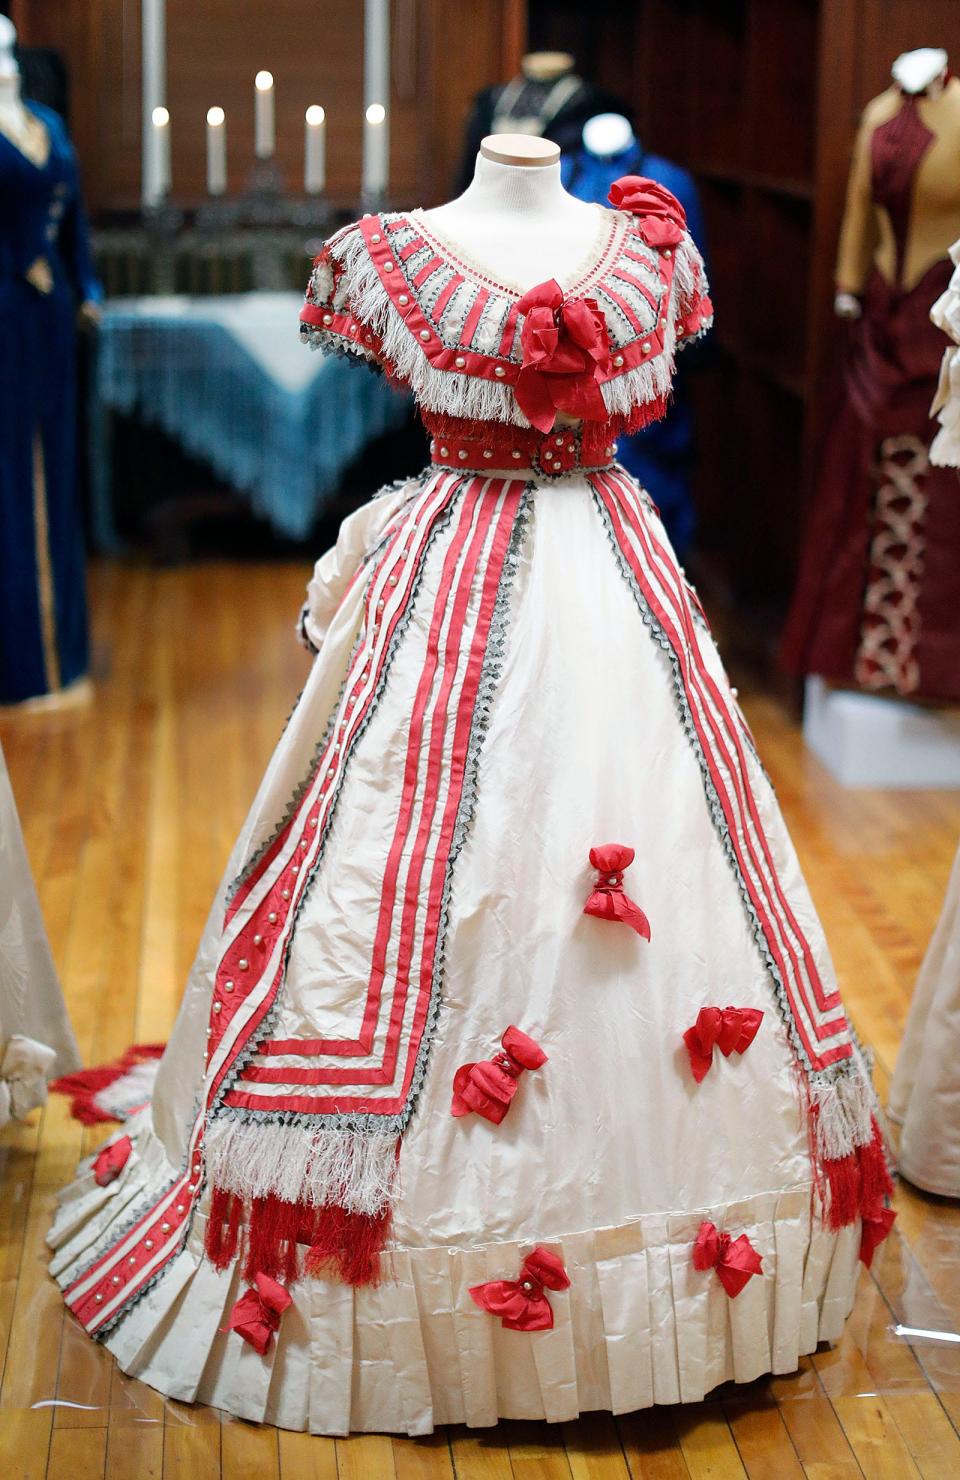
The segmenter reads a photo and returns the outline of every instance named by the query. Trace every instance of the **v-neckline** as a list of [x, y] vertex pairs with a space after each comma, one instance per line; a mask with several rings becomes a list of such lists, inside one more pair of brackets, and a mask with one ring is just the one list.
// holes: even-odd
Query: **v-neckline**
[[53, 142], [50, 128], [35, 110], [30, 107], [28, 101], [22, 100], [21, 105], [31, 120], [35, 129], [41, 131], [46, 141], [46, 149], [42, 159], [34, 158], [0, 122], [0, 136], [29, 164], [39, 172], [43, 172], [49, 165], [52, 153]]
[[[428, 242], [445, 262], [476, 281], [478, 285], [490, 289], [516, 302], [532, 289], [513, 283], [507, 283], [495, 277], [465, 253], [460, 246], [437, 232], [432, 225], [424, 221], [424, 208], [418, 207], [401, 214]], [[592, 202], [601, 218], [600, 228], [588, 251], [574, 270], [559, 285], [565, 297], [591, 285], [601, 276], [607, 264], [611, 249], [626, 230], [622, 213]]]

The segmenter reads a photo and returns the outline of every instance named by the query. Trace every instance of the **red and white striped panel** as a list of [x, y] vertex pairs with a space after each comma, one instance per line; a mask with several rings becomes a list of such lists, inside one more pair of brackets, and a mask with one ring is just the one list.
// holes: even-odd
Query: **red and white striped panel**
[[684, 692], [699, 743], [726, 822], [741, 882], [759, 920], [761, 931], [784, 988], [801, 1055], [811, 1070], [821, 1070], [852, 1055], [850, 1032], [837, 990], [823, 984], [809, 943], [784, 892], [752, 788], [744, 729], [726, 684], [718, 683], [708, 667], [682, 576], [672, 555], [660, 542], [631, 481], [616, 471], [589, 475], [599, 503], [638, 592], [662, 628], [678, 661]]
[[[443, 894], [468, 762], [470, 736], [496, 599], [523, 488], [522, 481], [470, 478], [454, 511], [408, 728], [401, 801], [383, 876], [368, 979], [339, 1035], [320, 1038], [275, 1038], [264, 1041], [224, 1097], [225, 1108], [283, 1113], [364, 1114], [387, 1117], [399, 1130], [411, 1110], [410, 1089], [436, 990], [436, 966]], [[292, 839], [294, 858], [300, 849], [307, 871], [315, 849], [308, 807], [300, 840]]]

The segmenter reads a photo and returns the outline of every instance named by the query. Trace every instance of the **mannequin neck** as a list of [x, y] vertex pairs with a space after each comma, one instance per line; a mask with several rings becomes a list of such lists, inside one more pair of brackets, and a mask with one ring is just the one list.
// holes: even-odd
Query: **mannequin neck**
[[545, 166], [518, 166], [495, 162], [478, 153], [473, 179], [461, 196], [451, 205], [468, 213], [547, 218], [565, 216], [571, 208], [578, 213], [581, 203], [567, 193], [562, 184], [559, 163]]
[[21, 91], [21, 84], [19, 72], [15, 71], [0, 71], [0, 108], [6, 107], [11, 108], [22, 106]]

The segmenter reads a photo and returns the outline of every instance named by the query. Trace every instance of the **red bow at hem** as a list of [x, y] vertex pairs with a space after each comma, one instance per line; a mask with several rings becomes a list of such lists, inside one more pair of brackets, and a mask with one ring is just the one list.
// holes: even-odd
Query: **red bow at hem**
[[730, 1298], [735, 1298], [743, 1289], [753, 1275], [762, 1273], [762, 1260], [744, 1233], [733, 1241], [728, 1233], [719, 1231], [711, 1221], [704, 1221], [701, 1225], [693, 1251], [693, 1263], [695, 1268], [702, 1271], [715, 1268], [719, 1279]]
[[529, 1331], [552, 1329], [554, 1322], [553, 1311], [544, 1289], [562, 1290], [569, 1287], [570, 1281], [560, 1257], [543, 1246], [537, 1246], [524, 1260], [518, 1280], [497, 1280], [470, 1287], [469, 1292], [478, 1307], [501, 1317], [502, 1326], [510, 1330]]
[[631, 175], [620, 178], [611, 185], [607, 198], [614, 207], [638, 216], [638, 230], [648, 245], [655, 248], [672, 247], [682, 240], [686, 223], [685, 210], [677, 198], [667, 189], [649, 178]]
[[897, 1215], [892, 1208], [881, 1206], [877, 1210], [863, 1213], [862, 1218], [859, 1257], [867, 1268], [871, 1267], [876, 1250], [889, 1234]]
[[93, 1172], [96, 1183], [102, 1187], [110, 1184], [119, 1176], [128, 1159], [132, 1149], [132, 1139], [125, 1135], [107, 1144], [98, 1154], [93, 1163]]
[[584, 906], [583, 913], [598, 918], [626, 923], [648, 942], [651, 938], [650, 924], [645, 914], [624, 892], [623, 872], [635, 859], [635, 850], [625, 845], [612, 844], [591, 848], [588, 859], [600, 875], [590, 896]]
[[277, 1281], [259, 1271], [254, 1277], [255, 1288], [247, 1290], [233, 1306], [225, 1331], [234, 1330], [261, 1355], [265, 1354], [274, 1333], [278, 1330], [282, 1314], [292, 1302], [292, 1297]]
[[521, 332], [522, 363], [515, 387], [516, 402], [532, 425], [542, 432], [552, 431], [558, 409], [580, 420], [607, 421], [608, 415], [597, 378], [610, 357], [606, 322], [596, 300], [589, 298], [566, 299], [558, 283], [552, 279], [533, 288], [518, 301], [517, 310], [525, 316]]
[[692, 1073], [697, 1083], [701, 1082], [712, 1065], [714, 1045], [728, 1058], [732, 1052], [742, 1054], [755, 1038], [763, 1016], [763, 1010], [751, 1008], [743, 1009], [729, 1006], [724, 1009], [707, 1006], [700, 1010], [695, 1024], [682, 1035], [689, 1055]]
[[493, 1056], [492, 1060], [465, 1064], [454, 1075], [451, 1114], [457, 1118], [473, 1111], [497, 1125], [503, 1120], [517, 1091], [519, 1078], [525, 1070], [536, 1070], [547, 1061], [547, 1056], [537, 1043], [512, 1024], [504, 1033], [501, 1040], [503, 1051]]

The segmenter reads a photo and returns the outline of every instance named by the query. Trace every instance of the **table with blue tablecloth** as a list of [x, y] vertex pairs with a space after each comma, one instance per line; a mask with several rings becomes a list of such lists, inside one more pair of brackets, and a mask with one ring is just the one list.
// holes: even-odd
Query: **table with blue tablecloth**
[[262, 292], [218, 297], [158, 296], [112, 300], [106, 307], [99, 333], [93, 378], [91, 432], [93, 530], [96, 546], [107, 551], [118, 548], [109, 429], [112, 412], [130, 415], [159, 428], [189, 455], [206, 461], [218, 477], [245, 496], [252, 510], [284, 538], [302, 539], [336, 491], [345, 470], [371, 442], [408, 419], [411, 401], [364, 365], [318, 355], [299, 341], [298, 316], [302, 301], [298, 294]]

